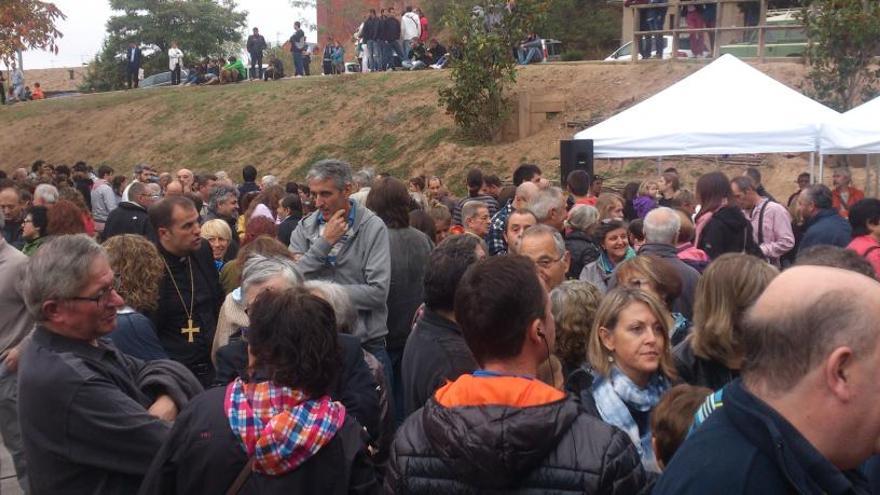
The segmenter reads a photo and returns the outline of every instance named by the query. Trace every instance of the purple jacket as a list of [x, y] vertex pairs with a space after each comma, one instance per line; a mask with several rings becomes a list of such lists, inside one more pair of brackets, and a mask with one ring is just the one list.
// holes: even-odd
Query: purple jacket
[[633, 201], [633, 205], [638, 217], [644, 219], [647, 214], [653, 209], [657, 208], [658, 204], [656, 200], [649, 196], [637, 196]]

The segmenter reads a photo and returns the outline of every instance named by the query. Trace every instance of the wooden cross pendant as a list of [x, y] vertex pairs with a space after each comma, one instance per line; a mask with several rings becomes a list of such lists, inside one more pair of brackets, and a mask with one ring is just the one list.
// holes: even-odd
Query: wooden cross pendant
[[181, 329], [181, 334], [187, 334], [188, 339], [188, 343], [193, 343], [194, 339], [193, 335], [200, 332], [200, 327], [193, 327], [193, 322], [192, 318], [187, 320], [188, 326]]

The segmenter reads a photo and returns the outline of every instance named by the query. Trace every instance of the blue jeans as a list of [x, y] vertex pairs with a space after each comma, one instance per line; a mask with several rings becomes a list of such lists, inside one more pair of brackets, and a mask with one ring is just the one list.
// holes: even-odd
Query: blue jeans
[[372, 71], [377, 70], [382, 62], [382, 52], [383, 54], [382, 42], [375, 40], [369, 40], [367, 42], [369, 54], [369, 57], [367, 61], [367, 65], [368, 69]]
[[296, 76], [304, 76], [303, 53], [295, 51], [293, 53], [293, 62]]

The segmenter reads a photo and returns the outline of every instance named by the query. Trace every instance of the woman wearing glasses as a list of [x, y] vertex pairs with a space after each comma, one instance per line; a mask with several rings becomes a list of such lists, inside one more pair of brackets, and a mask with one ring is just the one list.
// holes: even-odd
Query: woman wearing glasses
[[32, 206], [27, 212], [25, 218], [22, 223], [22, 237], [26, 242], [22, 249], [22, 253], [28, 256], [32, 256], [37, 250], [47, 239], [48, 212], [46, 207], [42, 206]]

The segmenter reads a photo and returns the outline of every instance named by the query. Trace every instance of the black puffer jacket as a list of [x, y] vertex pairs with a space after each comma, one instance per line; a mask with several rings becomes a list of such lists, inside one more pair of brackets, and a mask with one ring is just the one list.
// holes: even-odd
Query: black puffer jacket
[[423, 408], [412, 415], [398, 431], [385, 481], [386, 492], [401, 494], [419, 493], [466, 494], [484, 493], [525, 494], [575, 493], [596, 494], [637, 494], [646, 486], [646, 476], [635, 448], [623, 432], [580, 410], [576, 400], [569, 396], [561, 400], [531, 407], [483, 406], [443, 407], [434, 397]]
[[754, 241], [751, 225], [740, 209], [734, 206], [725, 206], [717, 210], [701, 232], [697, 247], [707, 253], [713, 260], [726, 253], [743, 253], [758, 256], [762, 256], [761, 250]]
[[571, 261], [569, 270], [566, 276], [570, 279], [578, 279], [584, 266], [598, 259], [600, 255], [600, 249], [593, 241], [591, 237], [584, 232], [580, 231], [573, 231], [565, 237], [565, 245], [571, 256]]

